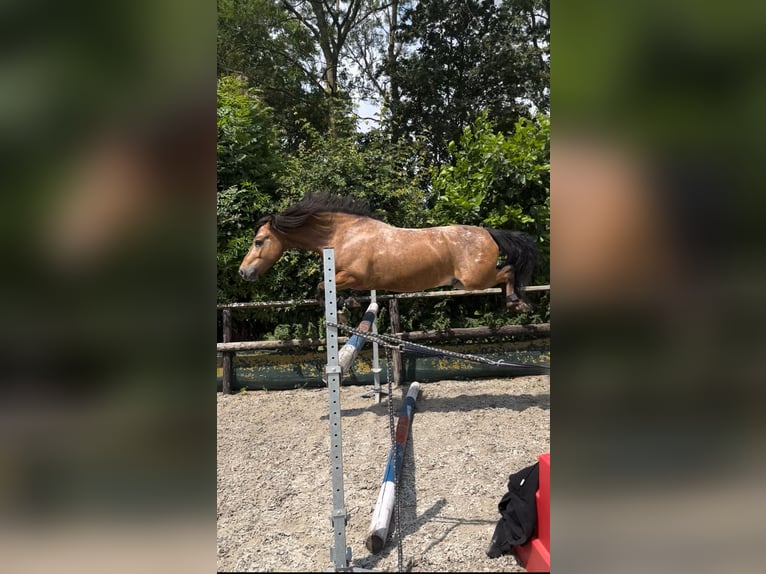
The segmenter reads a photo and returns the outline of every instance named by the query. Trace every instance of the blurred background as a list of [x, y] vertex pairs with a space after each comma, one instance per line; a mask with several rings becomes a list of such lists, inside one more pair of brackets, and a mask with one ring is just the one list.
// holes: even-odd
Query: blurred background
[[0, 554], [8, 571], [65, 572], [213, 571], [215, 567], [215, 417], [213, 347], [215, 336], [215, 3], [178, 1], [54, 2], [9, 0], [0, 7], [3, 51], [0, 60], [0, 156], [2, 184], [2, 293], [0, 417]]
[[[9, 571], [212, 571], [215, 567], [215, 428], [214, 363], [216, 279], [215, 178], [216, 3], [173, 0], [60, 3], [10, 0], [3, 3], [0, 112], [3, 277], [0, 415], [0, 553]], [[756, 1], [727, 5], [706, 1], [553, 3], [551, 107], [553, 113], [551, 242], [553, 389], [553, 569], [565, 572], [756, 572], [765, 525], [763, 348], [765, 268], [762, 259], [764, 92], [763, 56], [766, 9]]]
[[764, 367], [761, 361], [766, 273], [763, 261], [764, 178], [762, 169], [765, 79], [761, 62], [766, 11], [761, 3], [671, 2], [618, 3], [591, 1], [553, 3], [552, 50], [551, 242], [553, 394], [552, 540], [553, 570], [565, 572], [759, 572], [760, 550], [766, 528], [764, 478]]

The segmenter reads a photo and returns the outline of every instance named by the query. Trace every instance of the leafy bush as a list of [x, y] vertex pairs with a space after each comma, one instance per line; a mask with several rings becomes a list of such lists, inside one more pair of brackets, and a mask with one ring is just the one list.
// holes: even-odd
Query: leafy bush
[[450, 142], [448, 148], [453, 157], [451, 164], [432, 169], [433, 192], [437, 197], [429, 219], [429, 224], [440, 225], [458, 223], [524, 231], [539, 239], [541, 262], [536, 275], [537, 281], [545, 282], [549, 281], [550, 225], [550, 118], [541, 114], [534, 119], [523, 118], [517, 122], [513, 133], [508, 135], [495, 131], [485, 111], [476, 120], [472, 126], [465, 128], [459, 142]]

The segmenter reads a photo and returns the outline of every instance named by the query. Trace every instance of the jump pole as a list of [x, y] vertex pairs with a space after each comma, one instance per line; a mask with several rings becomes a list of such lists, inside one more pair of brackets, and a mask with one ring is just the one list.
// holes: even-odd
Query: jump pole
[[[375, 397], [375, 401], [378, 405], [381, 401], [381, 397], [380, 374], [381, 370], [379, 362], [379, 347], [378, 343], [374, 341], [372, 345], [373, 353], [372, 367], [373, 379], [373, 393]], [[376, 290], [372, 290], [370, 295], [371, 297], [371, 302], [377, 304]], [[372, 333], [376, 335], [378, 331], [376, 320], [372, 325]]]
[[[365, 343], [365, 338], [357, 335], [353, 335], [340, 351], [339, 360], [342, 370], [344, 374], [353, 362], [357, 354], [363, 347]], [[376, 291], [372, 289], [370, 297], [371, 301], [358, 327], [358, 330], [377, 334], [377, 322], [376, 322], [379, 306], [377, 302]], [[379, 348], [378, 343], [373, 341], [372, 346], [373, 353], [372, 362], [372, 370], [374, 383], [372, 392], [363, 394], [364, 397], [375, 396], [376, 403], [380, 403], [381, 399], [380, 373], [381, 371], [379, 360]]]
[[395, 444], [390, 450], [381, 486], [365, 544], [368, 550], [374, 554], [379, 553], [385, 545], [394, 504], [397, 485], [395, 479], [395, 470], [398, 470], [398, 478], [401, 483], [403, 459], [410, 428], [412, 423], [416, 400], [420, 391], [420, 383], [412, 382], [409, 387], [406, 397], [402, 405], [395, 432]]
[[[363, 347], [366, 341], [364, 337], [354, 334], [340, 350], [338, 361], [342, 371], [345, 373], [352, 364], [358, 353]], [[372, 331], [374, 327], [378, 310], [378, 306], [377, 302], [371, 302], [357, 328], [360, 331], [367, 333]]]
[[[334, 544], [329, 552], [335, 571], [346, 570], [351, 559], [351, 548], [346, 546], [346, 534], [345, 530], [347, 518], [344, 499], [340, 397], [341, 368], [338, 359], [338, 328], [327, 324], [326, 328], [327, 358], [326, 373], [329, 395], [330, 449], [333, 511], [331, 517]], [[334, 249], [330, 248], [323, 248], [323, 257], [325, 292], [325, 313], [327, 322], [337, 323], [337, 305], [335, 283]]]
[[338, 328], [328, 323], [337, 324], [337, 295], [335, 285], [334, 249], [326, 246], [323, 250], [323, 260], [325, 295], [326, 339], [327, 356], [326, 375], [329, 397], [330, 449], [331, 475], [333, 508], [331, 518], [333, 530], [333, 545], [330, 549], [331, 572], [368, 571], [363, 569], [349, 567], [352, 556], [351, 547], [346, 545], [346, 530], [347, 516], [344, 499], [340, 393], [342, 370], [339, 362], [338, 343]]

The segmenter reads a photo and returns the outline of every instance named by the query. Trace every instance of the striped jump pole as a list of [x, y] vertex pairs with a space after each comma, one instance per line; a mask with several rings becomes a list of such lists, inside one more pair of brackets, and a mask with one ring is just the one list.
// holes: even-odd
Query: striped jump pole
[[[352, 364], [357, 354], [363, 347], [366, 340], [364, 337], [354, 334], [340, 350], [338, 358], [341, 369], [345, 373]], [[372, 302], [368, 307], [361, 321], [358, 326], [358, 330], [366, 333], [371, 331], [376, 319], [378, 310], [378, 303]]]
[[396, 428], [395, 437], [395, 444], [390, 450], [379, 494], [374, 511], [369, 531], [365, 543], [368, 550], [374, 554], [379, 553], [383, 548], [386, 541], [395, 499], [395, 464], [401, 481], [404, 453], [414, 413], [414, 409], [421, 385], [417, 382], [411, 382], [406, 397], [401, 409]]
[[[377, 342], [373, 341], [372, 348], [373, 352], [372, 361], [373, 385], [373, 394], [378, 404], [381, 402], [381, 397], [380, 374], [381, 371], [379, 359], [379, 346]], [[377, 297], [376, 290], [370, 290], [371, 303], [377, 304]], [[378, 332], [376, 320], [372, 325], [372, 333], [377, 334]]]

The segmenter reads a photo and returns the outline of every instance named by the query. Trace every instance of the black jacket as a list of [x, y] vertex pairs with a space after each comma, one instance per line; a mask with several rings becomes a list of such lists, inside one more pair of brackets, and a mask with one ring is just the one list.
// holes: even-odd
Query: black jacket
[[498, 505], [498, 509], [502, 517], [497, 523], [491, 543], [486, 552], [490, 558], [495, 558], [513, 551], [513, 546], [525, 544], [536, 532], [537, 522], [536, 494], [539, 484], [539, 461], [509, 476], [508, 491], [502, 498]]

